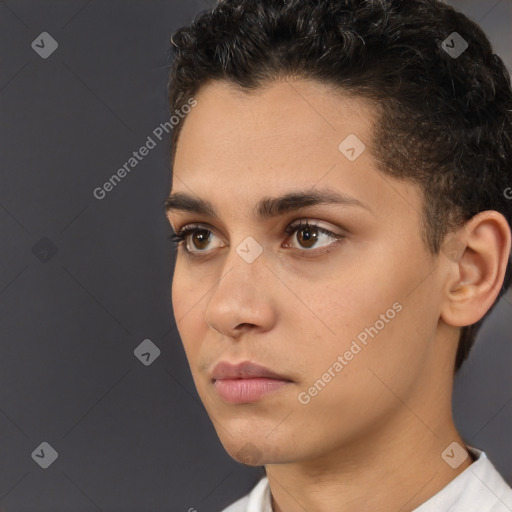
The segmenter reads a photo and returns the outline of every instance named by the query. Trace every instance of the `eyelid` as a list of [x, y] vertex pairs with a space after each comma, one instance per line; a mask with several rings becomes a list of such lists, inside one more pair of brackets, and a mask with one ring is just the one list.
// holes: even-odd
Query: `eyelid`
[[175, 230], [175, 234], [178, 235], [186, 231], [198, 230], [202, 230], [209, 231], [219, 237], [217, 229], [213, 226], [207, 223], [200, 222], [194, 223], [187, 223]]
[[[297, 228], [301, 226], [305, 226], [308, 224], [312, 227], [317, 227], [324, 230], [329, 232], [333, 235], [337, 235], [342, 236], [342, 233], [337, 233], [333, 231], [329, 228], [322, 226], [322, 221], [311, 220], [310, 221], [311, 217], [303, 217], [295, 220], [288, 224], [284, 231], [285, 233], [293, 228]], [[208, 230], [214, 233], [218, 233], [217, 229], [212, 225], [206, 222], [188, 222], [177, 228], [172, 227], [174, 233], [178, 234], [186, 230], [195, 229], [203, 229]], [[347, 229], [338, 228], [333, 229], [341, 229], [345, 232], [347, 232]]]
[[[301, 229], [308, 228], [316, 228], [323, 234], [333, 239], [332, 243], [309, 250], [297, 248], [287, 243], [284, 247], [291, 247], [295, 252], [320, 256], [321, 254], [329, 252], [335, 246], [347, 238], [344, 234], [335, 232], [321, 225], [321, 221], [311, 221], [307, 218], [303, 217], [288, 224], [284, 231], [290, 237]], [[178, 246], [182, 246], [183, 242], [187, 242], [187, 238], [196, 231], [203, 230], [215, 234], [216, 229], [208, 223], [188, 223], [179, 228], [175, 235], [170, 237]], [[200, 257], [211, 252], [214, 249], [204, 250], [188, 250], [185, 243], [183, 249], [186, 254], [191, 257]]]
[[335, 240], [329, 244], [308, 250], [306, 249], [299, 249], [288, 244], [284, 247], [291, 247], [296, 251], [304, 255], [309, 254], [319, 256], [330, 251], [347, 237], [347, 236], [341, 233], [338, 233], [321, 225], [321, 221], [312, 221], [301, 219], [295, 221], [286, 227], [284, 231], [290, 236], [304, 228], [317, 228], [319, 232]]

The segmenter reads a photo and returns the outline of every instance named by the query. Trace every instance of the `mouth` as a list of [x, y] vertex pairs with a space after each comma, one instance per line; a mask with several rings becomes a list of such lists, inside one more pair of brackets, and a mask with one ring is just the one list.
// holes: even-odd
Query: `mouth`
[[226, 362], [222, 362], [216, 365], [211, 375], [211, 381], [216, 391], [221, 398], [228, 403], [237, 404], [255, 402], [282, 389], [294, 381], [265, 367], [251, 362], [247, 361], [234, 365]]

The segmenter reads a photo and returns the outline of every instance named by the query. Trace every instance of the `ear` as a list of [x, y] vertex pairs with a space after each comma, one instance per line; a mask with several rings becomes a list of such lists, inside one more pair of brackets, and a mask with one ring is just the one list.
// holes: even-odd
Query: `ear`
[[511, 230], [505, 217], [497, 211], [489, 210], [475, 215], [458, 230], [448, 235], [442, 249], [440, 258], [445, 258], [440, 263], [446, 266], [446, 278], [441, 311], [441, 317], [443, 321], [452, 326], [467, 326], [479, 321], [492, 306], [502, 286], [511, 250]]

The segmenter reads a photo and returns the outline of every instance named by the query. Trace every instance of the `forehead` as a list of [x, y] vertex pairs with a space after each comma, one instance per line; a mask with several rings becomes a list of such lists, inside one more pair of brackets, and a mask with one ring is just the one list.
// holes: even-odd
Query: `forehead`
[[385, 184], [395, 180], [378, 171], [370, 149], [377, 108], [371, 102], [343, 94], [328, 85], [306, 80], [280, 80], [248, 94], [225, 82], [213, 82], [202, 88], [195, 97], [197, 104], [185, 119], [179, 139], [174, 166], [173, 191], [188, 192], [210, 200], [234, 213], [247, 205], [255, 205], [262, 196], [285, 194], [291, 189], [325, 186], [357, 198], [364, 203], [374, 205], [376, 212], [390, 213], [390, 208], [410, 206], [419, 214], [421, 195], [412, 184], [396, 183], [391, 187]]
[[[338, 146], [350, 136], [361, 141], [368, 150], [374, 121], [371, 105], [361, 100], [342, 95], [331, 87], [307, 80], [281, 80], [249, 93], [241, 91], [232, 84], [225, 82], [213, 82], [203, 87], [195, 97], [197, 104], [185, 119], [178, 142], [174, 167], [177, 171], [186, 172], [189, 177], [197, 170], [206, 180], [205, 170], [214, 171], [218, 179], [224, 173], [238, 172], [239, 179], [243, 170], [251, 171], [262, 179], [277, 178], [276, 173], [282, 174], [291, 173], [299, 180], [304, 171], [311, 176], [311, 164], [315, 165], [317, 172], [326, 172], [343, 157]], [[362, 155], [363, 160], [369, 160], [369, 151]]]
[[210, 142], [216, 142], [216, 147], [202, 148], [221, 154], [228, 147], [232, 152], [238, 146], [246, 152], [251, 146], [257, 152], [261, 147], [265, 147], [267, 151], [277, 149], [284, 153], [288, 149], [292, 149], [293, 142], [306, 141], [310, 145], [317, 144], [320, 139], [324, 139], [336, 149], [344, 136], [352, 133], [368, 141], [375, 119], [375, 106], [367, 100], [343, 94], [332, 87], [315, 81], [290, 79], [276, 81], [254, 91], [243, 91], [234, 85], [223, 81], [212, 82], [202, 88], [196, 96], [198, 104], [188, 115], [184, 123], [180, 139], [191, 136], [202, 140], [205, 146]]

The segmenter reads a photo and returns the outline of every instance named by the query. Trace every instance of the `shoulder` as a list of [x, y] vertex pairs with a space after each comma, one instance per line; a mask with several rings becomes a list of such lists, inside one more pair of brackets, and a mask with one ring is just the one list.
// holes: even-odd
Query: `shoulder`
[[475, 461], [439, 492], [413, 512], [439, 512], [443, 511], [464, 512], [512, 512], [512, 489], [503, 478], [484, 452], [470, 446], [466, 446], [475, 457]]
[[270, 503], [268, 479], [264, 476], [249, 493], [224, 509], [220, 512], [264, 512], [271, 511]]
[[249, 501], [249, 494], [241, 498], [221, 511], [222, 512], [247, 512], [247, 509]]
[[471, 475], [472, 488], [475, 493], [474, 498], [484, 506], [479, 510], [493, 512], [510, 512], [512, 509], [512, 489], [497, 470], [490, 460], [486, 456], [485, 452], [482, 452], [479, 459], [480, 465], [472, 464], [469, 468]]

